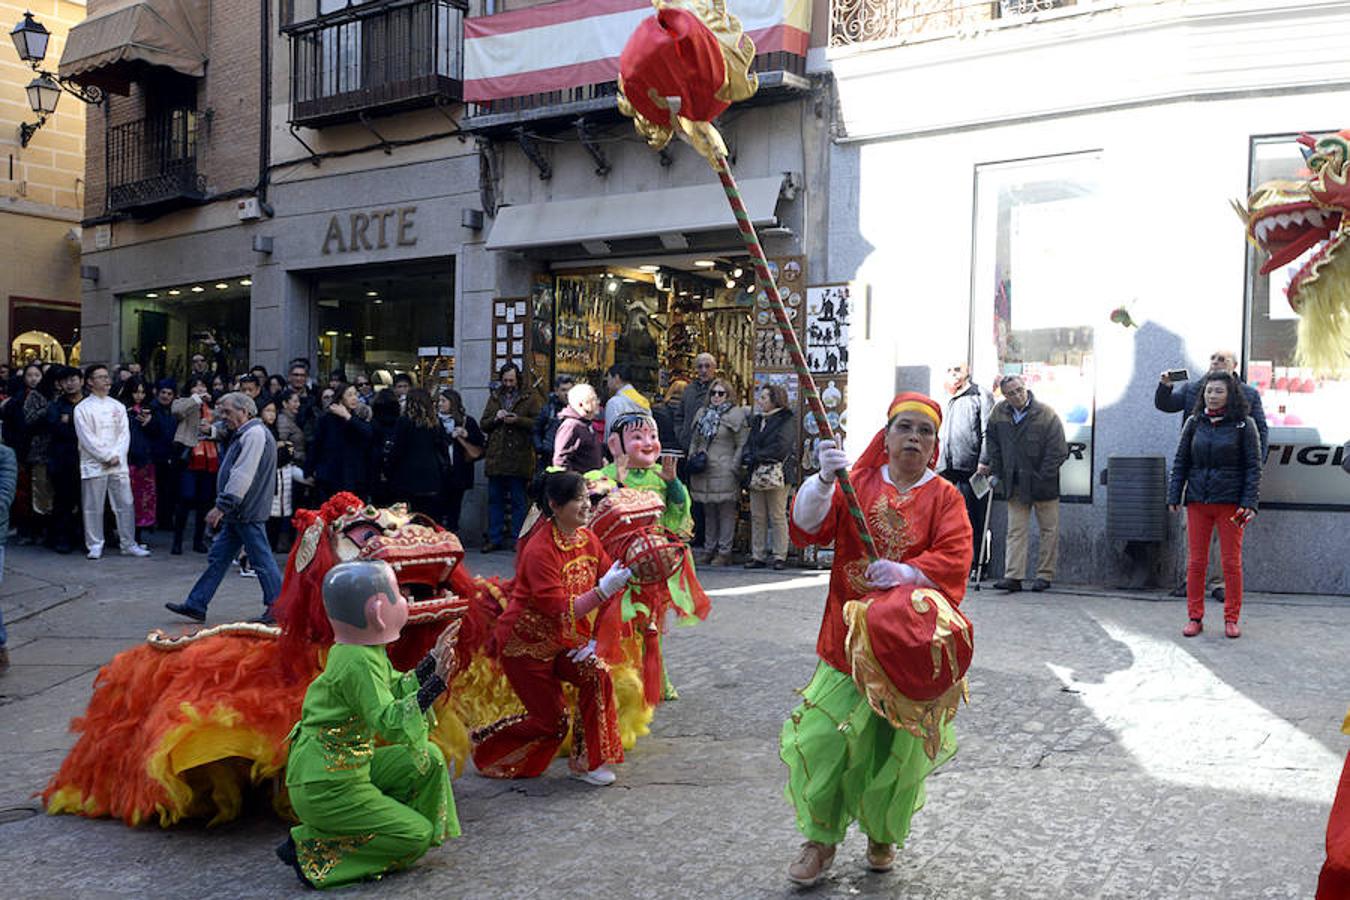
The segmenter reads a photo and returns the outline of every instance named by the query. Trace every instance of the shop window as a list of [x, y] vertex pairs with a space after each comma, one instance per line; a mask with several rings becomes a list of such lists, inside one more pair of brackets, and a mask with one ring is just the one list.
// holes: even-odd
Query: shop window
[[[1259, 271], [1267, 256], [1249, 246], [1247, 264], [1247, 346], [1243, 361], [1246, 381], [1259, 391], [1270, 434], [1270, 449], [1263, 475], [1261, 498], [1263, 506], [1324, 506], [1343, 508], [1350, 506], [1350, 481], [1339, 468], [1343, 443], [1350, 438], [1350, 377], [1324, 377], [1298, 365], [1295, 356], [1297, 316], [1290, 306], [1284, 289], [1305, 260], [1303, 256], [1265, 276]], [[1296, 134], [1252, 139], [1250, 156], [1249, 191], [1272, 179], [1300, 180], [1307, 175]]]
[[46, 362], [73, 364], [70, 360], [79, 358], [73, 352], [79, 340], [80, 322], [80, 308], [78, 303], [17, 298], [10, 299], [11, 342], [10, 363], [15, 366], [25, 365], [30, 362]]
[[454, 382], [454, 261], [446, 259], [428, 263], [365, 267], [321, 275], [315, 282], [318, 330], [317, 351], [318, 372], [325, 376], [340, 369], [350, 382], [359, 374], [369, 375], [376, 384], [392, 384], [393, 375], [408, 371], [422, 387]]
[[[598, 387], [603, 398], [604, 373], [613, 364], [627, 364], [635, 387], [651, 398], [663, 393], [676, 378], [692, 379], [696, 354], [709, 351], [718, 361], [719, 373], [730, 382], [742, 402], [749, 402], [753, 379], [753, 296], [745, 283], [727, 289], [728, 274], [664, 269], [659, 274], [616, 268], [558, 275], [551, 292], [545, 287], [536, 288], [533, 299], [532, 350], [537, 368], [542, 361], [541, 338], [550, 337], [553, 356], [552, 374], [567, 373]], [[538, 318], [540, 310], [551, 310], [555, 316], [549, 336]]]
[[627, 364], [632, 371], [633, 385], [649, 397], [659, 389], [661, 355], [668, 323], [664, 300], [652, 282], [604, 274], [559, 276], [556, 282], [557, 323], [555, 337], [555, 374], [566, 373], [593, 385], [602, 386], [605, 371], [613, 364]]
[[244, 372], [251, 364], [249, 343], [251, 280], [245, 275], [226, 279], [174, 285], [119, 296], [121, 323], [121, 362], [137, 361], [153, 379], [168, 377], [180, 380], [188, 374], [193, 354], [203, 354], [212, 369], [217, 364], [211, 342], [215, 341], [224, 356], [227, 370], [232, 373]]
[[1098, 154], [1088, 153], [976, 166], [975, 240], [972, 273], [972, 372], [978, 382], [989, 386], [997, 376], [1021, 374], [1036, 400], [1053, 408], [1063, 423], [1071, 455], [1060, 471], [1061, 499], [1091, 503], [1095, 401], [1094, 324], [1107, 316], [1085, 297], [1082, 286], [1095, 283], [1102, 268], [1099, 231], [1101, 198]]

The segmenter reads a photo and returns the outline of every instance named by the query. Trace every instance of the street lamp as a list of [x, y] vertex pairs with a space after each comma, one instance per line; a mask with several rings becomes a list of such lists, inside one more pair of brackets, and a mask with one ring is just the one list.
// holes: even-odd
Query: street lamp
[[22, 123], [19, 128], [21, 146], [26, 147], [37, 132], [55, 110], [62, 91], [69, 93], [86, 104], [97, 105], [103, 100], [103, 91], [95, 86], [83, 86], [41, 69], [40, 65], [45, 58], [51, 33], [27, 11], [10, 34], [20, 59], [31, 67], [38, 76], [26, 86], [26, 91], [31, 109], [39, 115], [35, 123]]
[[21, 123], [20, 128], [21, 146], [26, 147], [34, 135], [45, 123], [49, 115], [55, 111], [61, 92], [61, 86], [46, 75], [40, 75], [27, 85], [26, 90], [30, 106], [39, 115], [35, 123]]
[[40, 23], [33, 19], [31, 12], [25, 12], [24, 18], [11, 32], [11, 37], [22, 61], [29, 64], [40, 63], [45, 57], [51, 33]]

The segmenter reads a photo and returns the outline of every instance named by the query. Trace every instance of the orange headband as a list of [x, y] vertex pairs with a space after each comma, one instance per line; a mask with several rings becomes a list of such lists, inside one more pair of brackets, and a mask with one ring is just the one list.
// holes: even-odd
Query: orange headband
[[920, 413], [930, 418], [936, 427], [941, 425], [941, 417], [939, 411], [929, 399], [914, 399], [914, 394], [898, 396], [892, 403], [888, 410], [887, 422], [893, 421], [896, 416], [903, 412], [915, 412]]

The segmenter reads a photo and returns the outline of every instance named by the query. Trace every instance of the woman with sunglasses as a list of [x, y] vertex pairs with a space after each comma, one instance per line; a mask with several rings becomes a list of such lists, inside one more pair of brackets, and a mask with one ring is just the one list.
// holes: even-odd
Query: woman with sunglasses
[[697, 412], [690, 447], [690, 493], [695, 501], [704, 504], [705, 525], [704, 552], [697, 562], [719, 566], [732, 565], [732, 551], [740, 490], [740, 459], [750, 433], [748, 413], [743, 407], [734, 406], [732, 390], [727, 380], [713, 379], [706, 404]]

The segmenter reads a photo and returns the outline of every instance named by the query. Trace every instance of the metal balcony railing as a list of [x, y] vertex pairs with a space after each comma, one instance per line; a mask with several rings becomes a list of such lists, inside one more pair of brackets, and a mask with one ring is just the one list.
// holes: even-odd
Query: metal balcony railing
[[114, 212], [148, 212], [198, 202], [205, 197], [205, 178], [197, 172], [197, 114], [193, 109], [180, 108], [165, 111], [157, 115], [109, 127], [106, 132], [106, 150], [105, 157], [108, 210]]
[[462, 18], [467, 4], [462, 0], [405, 0], [398, 2], [350, 7], [340, 12], [285, 28], [290, 40], [291, 102], [290, 122], [296, 125], [314, 127], [422, 106], [459, 101], [462, 96]]
[[1078, 5], [1077, 0], [975, 0], [832, 0], [830, 42], [833, 47], [879, 41], [902, 40], [946, 32], [999, 18], [1020, 16]]

